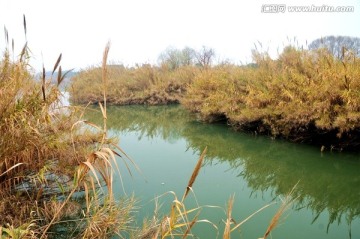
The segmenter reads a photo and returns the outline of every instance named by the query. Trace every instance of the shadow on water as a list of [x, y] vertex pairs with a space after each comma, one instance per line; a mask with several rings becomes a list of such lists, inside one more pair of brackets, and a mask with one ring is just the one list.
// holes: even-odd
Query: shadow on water
[[[210, 125], [197, 122], [195, 118], [180, 106], [147, 107], [143, 106], [125, 106], [121, 107], [108, 107], [108, 124], [113, 131], [128, 132], [134, 131], [141, 132], [139, 138], [146, 137], [150, 138], [159, 137], [170, 142], [174, 142], [181, 138], [185, 139], [188, 147], [198, 153], [205, 147], [209, 147], [205, 163], [210, 165], [226, 161], [237, 175], [245, 180], [254, 193], [269, 191], [274, 198], [287, 193], [297, 184], [296, 189], [292, 195], [297, 198], [294, 208], [299, 210], [303, 208], [311, 209], [314, 215], [313, 222], [325, 211], [329, 213], [328, 227], [335, 222], [345, 220], [348, 225], [360, 215], [360, 159], [359, 154], [320, 152], [320, 149], [305, 145], [299, 145], [279, 140], [273, 140], [269, 138], [234, 132], [224, 125]], [[86, 116], [92, 122], [101, 124], [100, 112], [89, 111]]]

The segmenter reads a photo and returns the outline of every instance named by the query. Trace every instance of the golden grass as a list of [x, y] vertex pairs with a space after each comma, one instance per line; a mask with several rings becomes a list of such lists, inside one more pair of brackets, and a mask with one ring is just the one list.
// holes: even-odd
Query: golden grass
[[[0, 200], [0, 237], [23, 238], [55, 238], [59, 228], [69, 228], [69, 235], [75, 238], [79, 236], [86, 238], [108, 238], [112, 235], [125, 233], [130, 230], [129, 226], [132, 222], [132, 210], [134, 203], [134, 198], [117, 201], [113, 196], [112, 188], [113, 184], [114, 170], [118, 169], [116, 155], [122, 156], [126, 161], [127, 157], [122, 150], [115, 152], [118, 147], [112, 140], [107, 138], [106, 113], [106, 104], [101, 107], [104, 119], [102, 127], [85, 121], [89, 125], [97, 129], [97, 133], [84, 128], [80, 117], [82, 108], [76, 107], [62, 107], [59, 99], [61, 93], [57, 86], [61, 83], [68, 72], [62, 75], [61, 63], [62, 53], [53, 66], [52, 75], [58, 70], [57, 85], [52, 85], [52, 78], [47, 80], [44, 67], [39, 82], [35, 80], [28, 63], [30, 56], [28, 47], [26, 42], [17, 60], [11, 60], [10, 50], [6, 49], [0, 63], [0, 131]], [[74, 197], [75, 193], [82, 193], [86, 206], [76, 201]], [[106, 46], [104, 54], [104, 73], [106, 70], [106, 60], [110, 45]], [[104, 185], [107, 189], [106, 194], [100, 197], [105, 190], [100, 190]], [[104, 87], [103, 97], [106, 103], [106, 92]], [[26, 21], [24, 16], [24, 30], [26, 33]], [[104, 74], [104, 84], [106, 84], [106, 74]], [[8, 41], [8, 33], [5, 40]]]
[[270, 134], [275, 137], [280, 136], [299, 142], [311, 142], [320, 146], [324, 145], [329, 149], [336, 149], [341, 150], [346, 148], [355, 149], [359, 146], [360, 114], [359, 95], [355, 93], [360, 89], [359, 67], [360, 63], [360, 58], [350, 51], [345, 51], [344, 56], [341, 60], [336, 58], [323, 49], [308, 51], [289, 46], [284, 49], [277, 59], [271, 59], [267, 53], [253, 52], [253, 57], [257, 67], [239, 67], [229, 66], [215, 67], [210, 71], [197, 75], [187, 90], [187, 94], [181, 102], [188, 109], [199, 114], [204, 121], [213, 121], [217, 119], [225, 119], [235, 128], [241, 130], [249, 130], [253, 132]]
[[[200, 69], [190, 66], [185, 66], [169, 72], [166, 68], [157, 67], [145, 64], [134, 67], [128, 68], [121, 65], [112, 65], [107, 67], [108, 76], [107, 93], [107, 103], [119, 105], [138, 104], [146, 104], [153, 105], [178, 103], [180, 99], [184, 96], [186, 89], [186, 85], [189, 84], [196, 73]], [[91, 67], [81, 71], [71, 79], [71, 85], [69, 89], [71, 101], [75, 103], [86, 104], [91, 101], [94, 105], [98, 102], [103, 102], [103, 98], [99, 90], [103, 87], [101, 81], [102, 73], [100, 67]]]

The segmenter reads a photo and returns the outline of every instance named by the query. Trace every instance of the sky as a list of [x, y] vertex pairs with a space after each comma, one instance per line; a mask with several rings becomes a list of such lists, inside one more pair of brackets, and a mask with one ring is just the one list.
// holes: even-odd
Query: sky
[[[30, 63], [35, 70], [41, 71], [42, 63], [49, 71], [53, 67], [60, 53], [62, 53], [62, 59], [61, 64], [63, 69], [81, 69], [100, 64], [102, 57], [102, 53], [107, 42], [111, 42], [109, 57], [109, 62], [131, 66], [137, 63], [147, 63], [156, 64], [160, 53], [170, 46], [181, 49], [186, 46], [199, 50], [203, 45], [215, 49], [217, 61], [228, 60], [236, 64], [252, 62], [251, 51], [259, 41], [264, 50], [269, 49], [270, 53], [276, 57], [277, 52], [290, 42], [303, 46], [318, 38], [330, 35], [338, 35], [360, 37], [360, 1], [355, 0], [333, 1], [313, 1], [303, 0], [299, 1], [259, 0], [246, 2], [237, 0], [97, 0], [0, 0], [0, 27], [5, 26], [8, 30], [10, 39], [14, 39], [16, 56], [20, 53], [21, 49], [25, 42], [23, 26], [23, 14], [25, 14], [27, 23], [27, 41], [32, 53], [32, 57]], [[354, 12], [292, 12], [288, 11], [288, 6], [350, 6], [354, 7]], [[286, 4], [285, 12], [269, 13], [269, 4]], [[6, 46], [4, 32], [1, 28], [0, 33], [0, 49], [3, 53]]]

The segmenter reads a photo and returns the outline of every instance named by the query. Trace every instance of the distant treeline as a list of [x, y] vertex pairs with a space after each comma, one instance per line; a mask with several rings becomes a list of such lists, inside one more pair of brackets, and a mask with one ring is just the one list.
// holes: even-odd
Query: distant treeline
[[[129, 68], [122, 66], [109, 66], [108, 102], [116, 105], [133, 104], [158, 104], [181, 103], [189, 110], [198, 114], [202, 120], [209, 122], [225, 120], [237, 130], [246, 130], [256, 133], [268, 134], [274, 137], [284, 137], [297, 142], [308, 142], [321, 145], [323, 149], [336, 149], [355, 148], [360, 145], [360, 60], [357, 52], [347, 47], [341, 47], [341, 54], [334, 55], [332, 51], [324, 47], [309, 50], [305, 50], [299, 47], [287, 46], [277, 59], [272, 59], [267, 52], [253, 50], [253, 63], [246, 65], [237, 65], [225, 62], [215, 65], [211, 64], [215, 53], [211, 48], [204, 47], [201, 51], [192, 51], [186, 47], [182, 50], [169, 49], [159, 56], [160, 64], [156, 66], [147, 64]], [[70, 88], [71, 100], [76, 103], [102, 102], [101, 87], [101, 69], [94, 67], [80, 72], [74, 77]]]

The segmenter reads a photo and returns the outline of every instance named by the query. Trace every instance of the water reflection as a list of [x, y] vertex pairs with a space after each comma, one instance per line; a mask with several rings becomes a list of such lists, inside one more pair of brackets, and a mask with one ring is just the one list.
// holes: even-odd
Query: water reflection
[[[313, 211], [315, 221], [321, 213], [325, 211], [329, 213], [329, 225], [344, 219], [350, 225], [353, 220], [359, 217], [360, 211], [360, 177], [359, 173], [360, 163], [359, 154], [333, 153], [329, 152], [322, 154], [319, 149], [303, 145], [298, 145], [278, 140], [274, 141], [266, 137], [257, 137], [235, 132], [223, 125], [213, 125], [203, 124], [194, 120], [192, 116], [179, 106], [148, 107], [140, 106], [128, 106], [124, 107], [108, 107], [108, 125], [114, 130], [122, 132], [136, 131], [141, 132], [140, 137], [160, 137], [170, 142], [174, 142], [183, 137], [187, 142], [188, 147], [195, 151], [199, 151], [208, 145], [206, 164], [213, 164], [226, 160], [238, 176], [246, 180], [248, 185], [254, 193], [267, 191], [271, 191], [273, 197], [286, 194], [297, 184], [293, 197], [297, 197], [295, 208], [299, 210], [304, 207], [309, 208]], [[97, 111], [89, 111], [85, 117], [93, 122], [101, 125], [101, 114]]]

